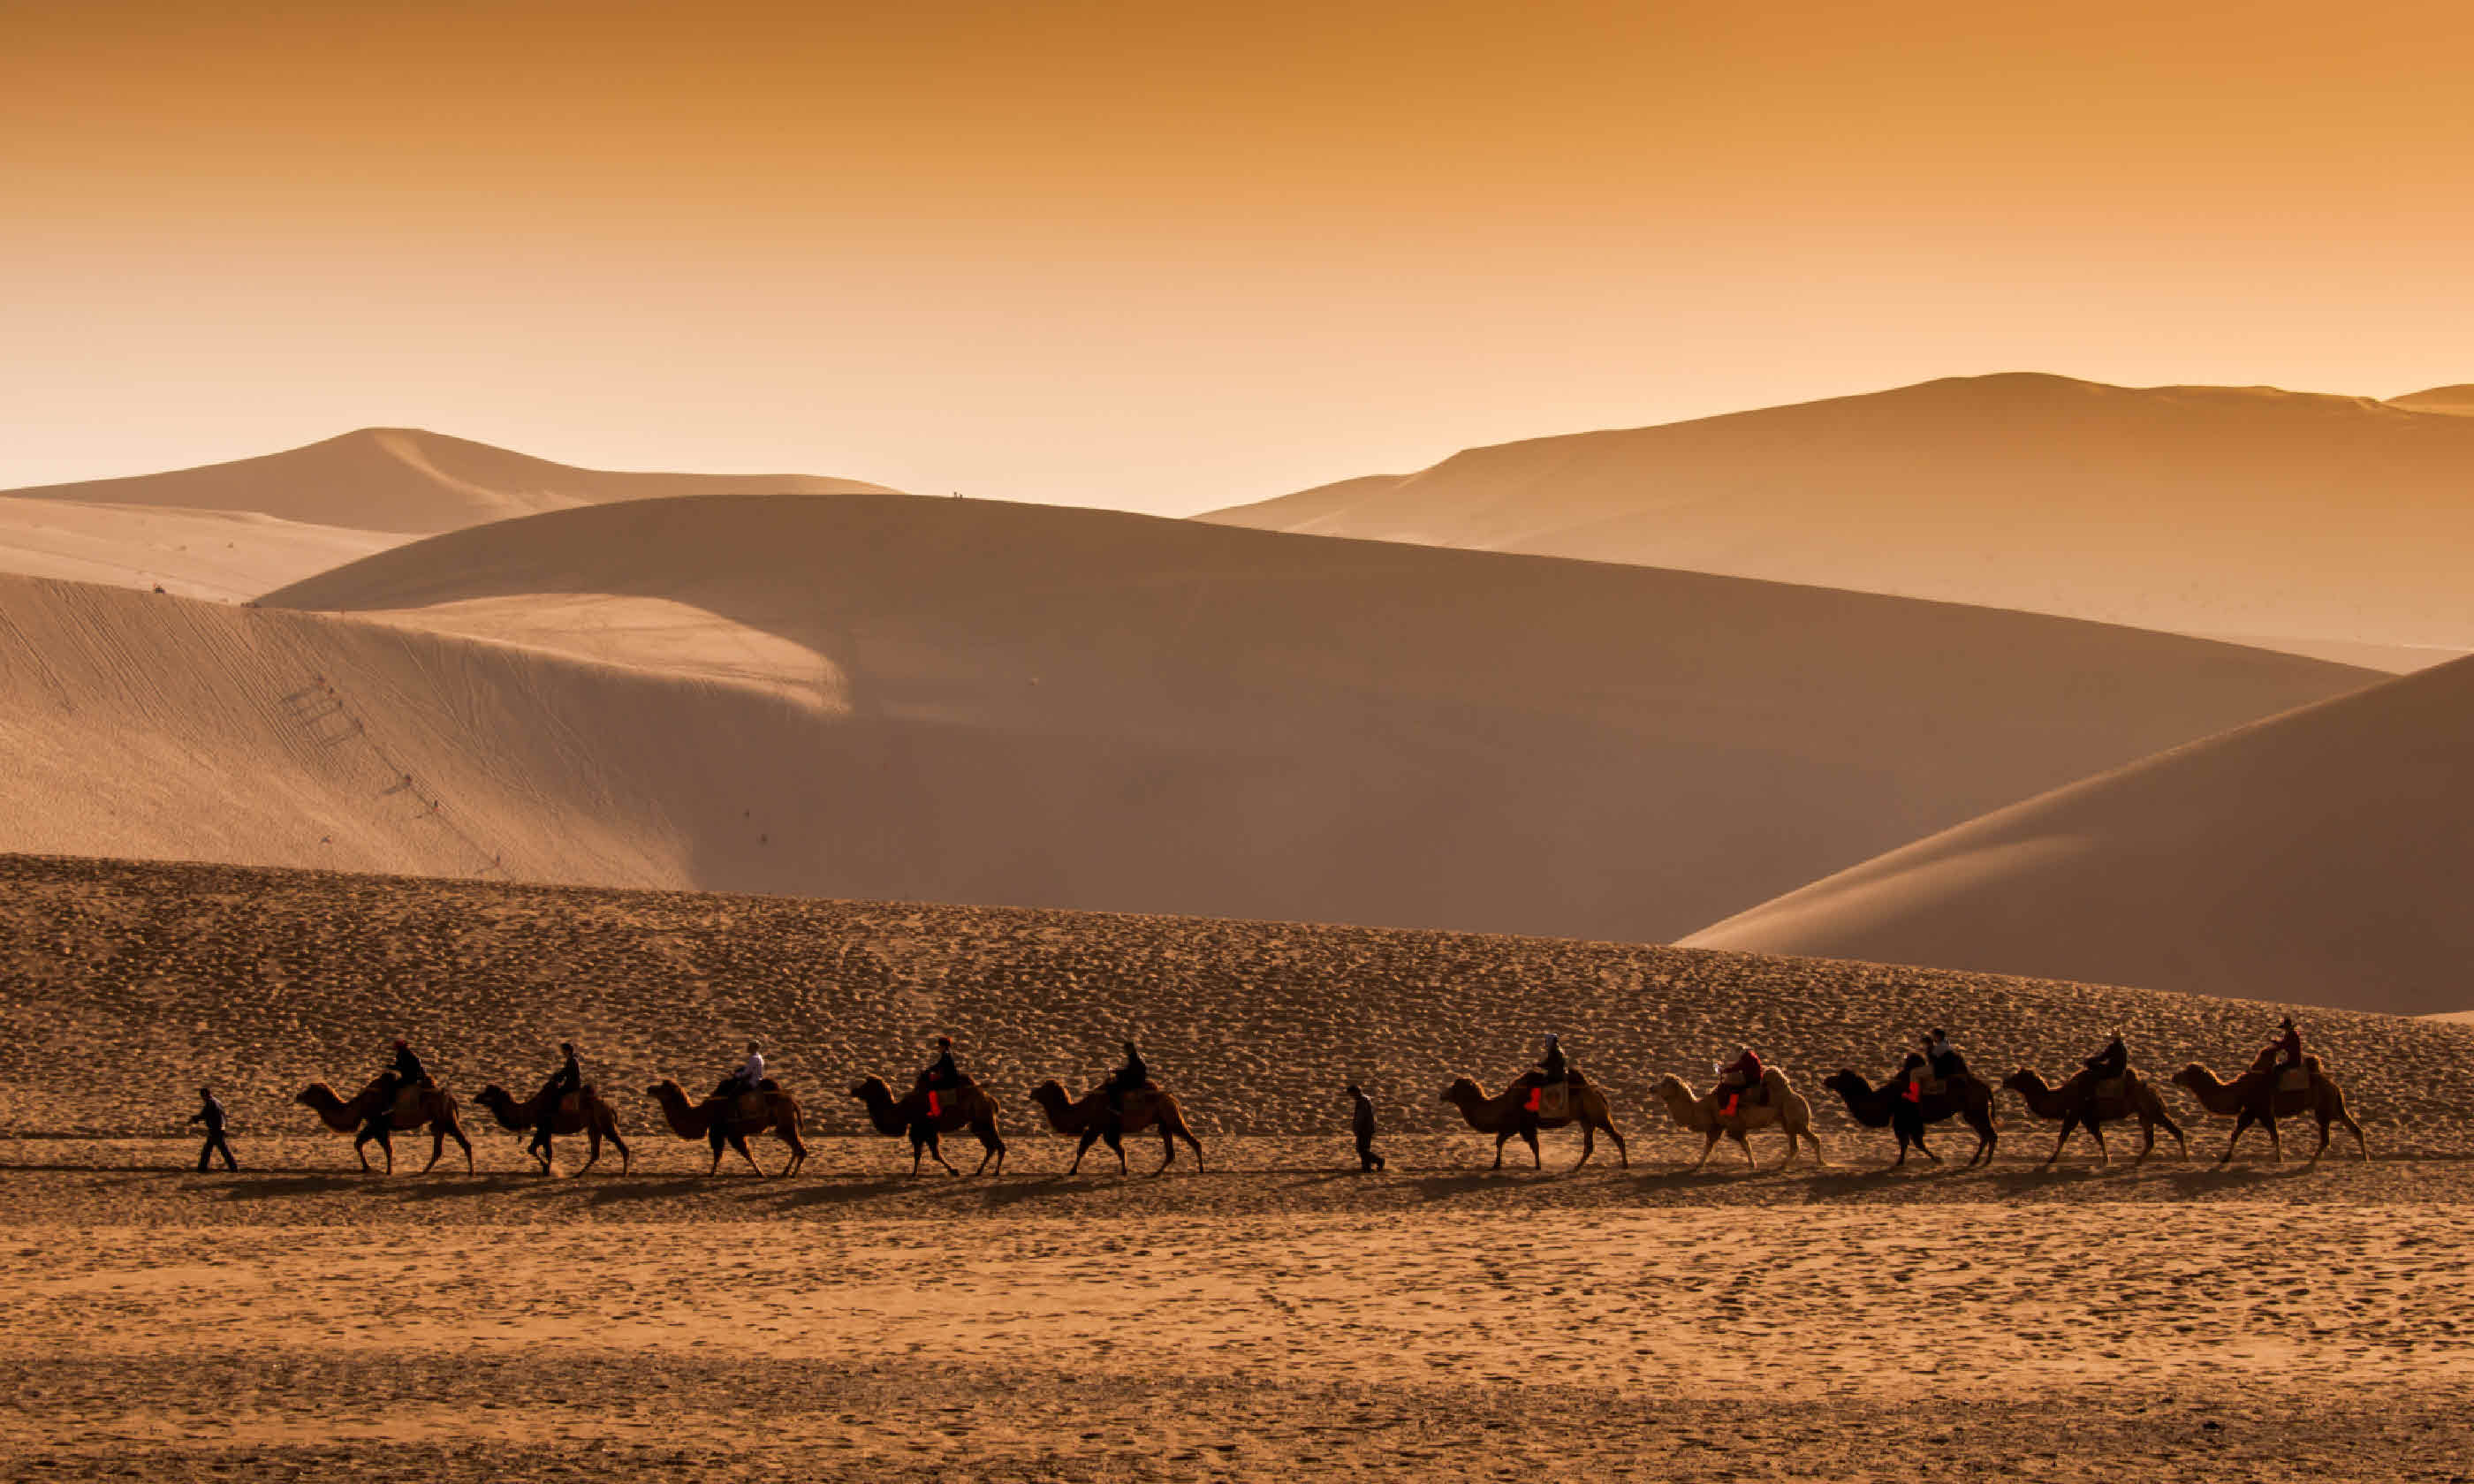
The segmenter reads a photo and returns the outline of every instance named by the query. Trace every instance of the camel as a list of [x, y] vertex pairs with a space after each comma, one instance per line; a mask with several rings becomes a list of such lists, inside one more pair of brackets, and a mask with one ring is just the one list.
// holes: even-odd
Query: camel
[[463, 1148], [470, 1174], [473, 1169], [473, 1146], [460, 1125], [455, 1099], [432, 1083], [399, 1090], [390, 1113], [371, 1124], [386, 1078], [374, 1080], [349, 1102], [340, 1099], [325, 1082], [312, 1082], [293, 1101], [313, 1111], [332, 1132], [354, 1134], [353, 1150], [365, 1173], [369, 1168], [364, 1146], [375, 1138], [385, 1156], [385, 1173], [393, 1174], [392, 1133], [429, 1126], [433, 1137], [432, 1155], [421, 1173], [427, 1173], [440, 1160], [445, 1140], [450, 1137]]
[[[706, 1139], [714, 1155], [708, 1175], [716, 1175], [725, 1148], [738, 1150], [761, 1178], [766, 1174], [747, 1147], [747, 1137], [771, 1132], [788, 1146], [790, 1153], [781, 1175], [795, 1174], [808, 1154], [802, 1136], [799, 1103], [767, 1079], [756, 1093], [726, 1099], [716, 1096], [691, 1105], [676, 1081], [665, 1078], [645, 1090], [659, 1104], [672, 1132], [683, 1140]], [[752, 1100], [755, 1106], [751, 1113], [746, 1105]]]
[[2270, 1137], [2274, 1160], [2283, 1161], [2277, 1117], [2312, 1114], [2316, 1120], [2320, 1138], [2308, 1162], [2315, 1162], [2329, 1147], [2331, 1123], [2341, 1124], [2355, 1136], [2362, 1158], [2367, 1161], [2367, 1147], [2362, 1129], [2350, 1114], [2342, 1089], [2325, 1076], [2316, 1056], [2306, 1056], [2302, 1064], [2309, 1076], [2308, 1088], [2294, 1090], [2279, 1090], [2277, 1071], [2258, 1065], [2232, 1083], [2221, 1082], [2203, 1065], [2193, 1063], [2171, 1079], [2194, 1094], [2209, 1113], [2237, 1119], [2233, 1135], [2219, 1164], [2228, 1163], [2244, 1133], [2254, 1121], [2264, 1126]]
[[[553, 1168], [554, 1153], [549, 1137], [584, 1133], [589, 1138], [589, 1156], [579, 1172], [590, 1169], [598, 1161], [605, 1138], [615, 1146], [622, 1159], [622, 1175], [630, 1170], [633, 1157], [616, 1125], [615, 1112], [590, 1083], [575, 1093], [567, 1095], [550, 1120], [550, 1127], [527, 1150], [540, 1163], [544, 1174]], [[493, 1083], [476, 1094], [476, 1102], [490, 1112], [504, 1130], [532, 1134], [538, 1131], [542, 1093], [520, 1104], [502, 1088]]]
[[1827, 1164], [1819, 1141], [1810, 1130], [1810, 1106], [1778, 1068], [1764, 1070], [1760, 1085], [1765, 1095], [1761, 1103], [1741, 1102], [1734, 1113], [1720, 1114], [1716, 1095], [1696, 1098], [1685, 1084], [1672, 1076], [1661, 1076], [1651, 1089], [1679, 1124], [1705, 1137], [1705, 1148], [1690, 1169], [1700, 1170], [1722, 1136], [1734, 1141], [1746, 1156], [1748, 1166], [1758, 1169], [1744, 1136], [1747, 1132], [1776, 1125], [1786, 1135], [1788, 1145], [1782, 1170], [1793, 1162], [1800, 1139], [1810, 1143], [1815, 1164]]
[[1868, 1128], [1891, 1127], [1898, 1142], [1898, 1157], [1893, 1167], [1903, 1166], [1910, 1147], [1937, 1164], [1942, 1161], [1925, 1143], [1925, 1126], [1959, 1117], [1975, 1132], [1979, 1141], [1965, 1167], [1990, 1162], [1999, 1140], [1990, 1085], [1965, 1071], [1941, 1083], [1942, 1090], [1908, 1101], [1904, 1072], [1877, 1088], [1852, 1069], [1843, 1068], [1825, 1080], [1824, 1087], [1839, 1094], [1852, 1116]]
[[871, 1122], [879, 1134], [889, 1137], [909, 1136], [913, 1154], [913, 1176], [918, 1174], [923, 1150], [952, 1176], [960, 1173], [942, 1158], [939, 1135], [968, 1128], [983, 1146], [982, 1159], [974, 1175], [986, 1171], [992, 1158], [1001, 1176], [1007, 1145], [999, 1134], [997, 1105], [975, 1082], [939, 1090], [939, 1111], [933, 1118], [928, 1113], [928, 1089], [916, 1089], [897, 1102], [884, 1081], [872, 1075], [851, 1089], [850, 1096], [865, 1105]]
[[1031, 1090], [1030, 1100], [1041, 1109], [1055, 1133], [1079, 1137], [1070, 1174], [1078, 1172], [1082, 1159], [1094, 1142], [1104, 1137], [1119, 1159], [1121, 1174], [1127, 1170], [1121, 1135], [1137, 1132], [1155, 1123], [1160, 1131], [1163, 1160], [1155, 1174], [1163, 1171], [1174, 1161], [1176, 1138], [1192, 1147], [1199, 1171], [1202, 1168], [1202, 1150], [1184, 1120], [1176, 1096], [1150, 1084], [1126, 1095], [1120, 1127], [1109, 1127], [1105, 1089], [1096, 1089], [1072, 1101], [1059, 1082], [1050, 1078]]
[[2059, 1086], [2050, 1086], [2033, 1069], [2020, 1068], [2001, 1085], [2019, 1095], [2031, 1113], [2042, 1119], [2062, 1121], [2062, 1130], [2053, 1150], [2042, 1163], [2047, 1167], [2055, 1162], [2074, 1129], [2084, 1125], [2099, 1150], [2100, 1164], [2109, 1165], [2109, 1153], [2101, 1134], [2102, 1122], [2137, 1119], [2144, 1142], [2133, 1163], [2142, 1162], [2155, 1147], [2157, 1127], [2172, 1134], [2184, 1159], [2190, 1154], [2183, 1132], [2167, 1113], [2155, 1090], [2132, 1070], [2124, 1070], [2122, 1094], [2117, 1098], [2097, 1096], [2093, 1070], [2085, 1069]]
[[1603, 1131], [1615, 1146], [1622, 1167], [1630, 1167], [1625, 1140], [1612, 1123], [1608, 1098], [1578, 1070], [1568, 1072], [1568, 1114], [1543, 1119], [1530, 1108], [1531, 1092], [1542, 1085], [1544, 1073], [1533, 1067], [1515, 1080], [1501, 1094], [1490, 1097], [1473, 1078], [1459, 1076], [1441, 1092], [1440, 1100], [1456, 1107], [1472, 1129], [1496, 1137], [1494, 1170], [1500, 1170], [1504, 1146], [1516, 1134], [1532, 1149], [1534, 1168], [1542, 1167], [1537, 1135], [1540, 1129], [1560, 1128], [1578, 1121], [1583, 1130], [1584, 1147], [1574, 1171], [1587, 1164], [1593, 1152], [1596, 1134]]

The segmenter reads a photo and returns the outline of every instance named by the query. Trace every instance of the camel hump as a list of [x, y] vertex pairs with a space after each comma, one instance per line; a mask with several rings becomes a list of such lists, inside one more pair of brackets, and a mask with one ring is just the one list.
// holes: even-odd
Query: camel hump
[[2315, 1069], [2308, 1065], [2285, 1067], [2278, 1075], [2277, 1090], [2284, 1092], [2307, 1091], [2311, 1085]]
[[2128, 1096], [2129, 1076], [2125, 1075], [2098, 1079], [2092, 1085], [2091, 1095], [2099, 1101], [2120, 1102]]
[[594, 1089], [590, 1084], [577, 1090], [565, 1093], [559, 1098], [559, 1113], [581, 1116], [586, 1096], [593, 1093]]
[[424, 1089], [423, 1085], [408, 1085], [399, 1089], [391, 1113], [391, 1118], [398, 1122], [416, 1117], [421, 1110]]

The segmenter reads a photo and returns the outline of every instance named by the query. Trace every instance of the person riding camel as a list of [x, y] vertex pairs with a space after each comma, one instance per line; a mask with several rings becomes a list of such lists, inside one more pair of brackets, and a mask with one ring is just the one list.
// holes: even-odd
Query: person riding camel
[[757, 1040], [751, 1039], [747, 1043], [746, 1058], [739, 1069], [725, 1077], [716, 1092], [716, 1097], [732, 1098], [760, 1090], [765, 1076], [765, 1060]]
[[375, 1111], [366, 1122], [363, 1133], [375, 1136], [382, 1132], [391, 1116], [397, 1099], [403, 1089], [430, 1085], [430, 1079], [423, 1064], [404, 1039], [399, 1037], [392, 1041], [393, 1061], [378, 1074], [378, 1095]]
[[559, 1044], [564, 1060], [560, 1067], [546, 1084], [537, 1102], [537, 1112], [532, 1140], [527, 1153], [538, 1153], [549, 1147], [553, 1120], [564, 1097], [580, 1091], [582, 1087], [580, 1064], [573, 1043], [564, 1041]]
[[2120, 1031], [2114, 1031], [2105, 1047], [2097, 1055], [2083, 1060], [2082, 1065], [2092, 1076], [2092, 1081], [2097, 1083], [2123, 1078], [2127, 1069], [2127, 1050]]
[[1127, 1094], [1143, 1089], [1149, 1082], [1148, 1068], [1131, 1039], [1122, 1042], [1126, 1059], [1123, 1065], [1112, 1074], [1105, 1086], [1110, 1124], [1121, 1132]]
[[1947, 1082], [1965, 1073], [1965, 1063], [1951, 1045], [1946, 1030], [1937, 1027], [1925, 1034], [1918, 1042], [1919, 1050], [1908, 1057], [1903, 1065], [1905, 1085], [1904, 1095], [1908, 1102], [1921, 1102], [1923, 1085], [1928, 1079]]
[[2301, 1039], [2295, 1022], [2290, 1015], [2280, 1018], [2280, 1034], [2270, 1039], [2268, 1049], [2273, 1056], [2271, 1069], [2280, 1073], [2287, 1068], [2300, 1068], [2303, 1064], [2303, 1050]]
[[941, 1116], [941, 1095], [960, 1086], [963, 1080], [953, 1053], [951, 1037], [940, 1035], [934, 1041], [939, 1055], [918, 1074], [916, 1086], [927, 1093], [931, 1116]]
[[1556, 1034], [1550, 1033], [1544, 1037], [1544, 1049], [1539, 1065], [1545, 1085], [1561, 1084], [1568, 1081], [1569, 1064]]
[[1735, 1060], [1718, 1066], [1718, 1085], [1712, 1095], [1721, 1098], [1720, 1115], [1734, 1115], [1745, 1093], [1759, 1085], [1764, 1073], [1763, 1062], [1754, 1049], [1744, 1045]]

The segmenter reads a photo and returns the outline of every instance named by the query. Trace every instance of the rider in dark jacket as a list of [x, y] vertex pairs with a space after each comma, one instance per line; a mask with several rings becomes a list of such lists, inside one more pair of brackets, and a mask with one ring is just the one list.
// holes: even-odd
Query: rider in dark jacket
[[1132, 1040], [1128, 1040], [1122, 1043], [1126, 1059], [1124, 1064], [1111, 1077], [1106, 1086], [1109, 1113], [1112, 1121], [1122, 1122], [1127, 1093], [1142, 1089], [1149, 1082], [1148, 1069]]
[[2083, 1066], [2098, 1081], [2120, 1078], [2125, 1074], [2127, 1066], [2127, 1052], [2122, 1035], [2117, 1031], [2112, 1034], [2107, 1045], [2098, 1055], [2083, 1060]]
[[560, 1049], [565, 1061], [545, 1086], [537, 1102], [534, 1135], [528, 1152], [539, 1154], [549, 1149], [553, 1122], [563, 1097], [580, 1091], [582, 1087], [580, 1064], [572, 1042], [561, 1042]]
[[401, 1037], [392, 1041], [393, 1060], [380, 1073], [376, 1106], [365, 1123], [363, 1132], [374, 1135], [383, 1131], [390, 1119], [397, 1099], [403, 1089], [427, 1085], [430, 1080], [422, 1062]]

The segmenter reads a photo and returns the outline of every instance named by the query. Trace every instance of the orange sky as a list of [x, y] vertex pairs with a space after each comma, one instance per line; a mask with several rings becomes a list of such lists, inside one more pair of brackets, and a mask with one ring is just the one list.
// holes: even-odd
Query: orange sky
[[842, 473], [924, 490], [1182, 512], [1361, 472], [1413, 467], [1475, 442], [1669, 419], [1977, 371], [2035, 368], [2124, 382], [2226, 381], [2387, 395], [2474, 377], [2474, 7], [2452, 3], [2001, 6], [1786, 0], [1765, 5], [683, 5], [0, 4], [0, 487], [259, 453], [366, 423], [415, 423], [584, 464]]

